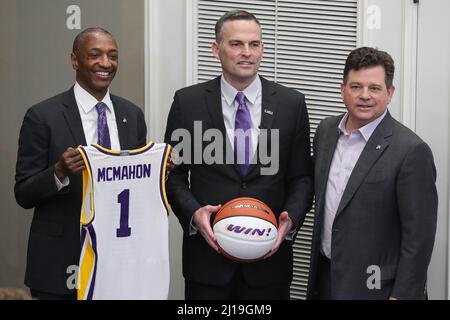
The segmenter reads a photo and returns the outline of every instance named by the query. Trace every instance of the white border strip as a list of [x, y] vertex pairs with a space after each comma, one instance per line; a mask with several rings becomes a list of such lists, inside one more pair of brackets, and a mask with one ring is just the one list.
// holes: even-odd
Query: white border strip
[[[401, 94], [399, 103], [401, 103], [400, 110], [401, 122], [412, 130], [416, 131], [416, 106], [417, 72], [417, 51], [418, 21], [418, 5], [409, 0], [401, 0], [403, 10], [402, 41], [401, 45], [402, 59], [396, 62], [402, 64], [402, 73], [397, 72], [397, 76], [400, 80], [398, 82], [397, 94]], [[358, 0], [357, 19], [357, 47], [363, 46], [372, 43], [371, 33], [366, 26], [367, 19], [366, 14], [368, 8], [375, 2], [368, 0]]]
[[144, 64], [145, 72], [145, 85], [144, 89], [145, 95], [145, 118], [147, 125], [148, 132], [147, 133], [148, 140], [155, 140], [160, 128], [158, 107], [157, 109], [159, 98], [159, 68], [158, 59], [159, 26], [159, 18], [158, 14], [159, 10], [159, 1], [151, 0], [145, 0], [145, 40], [144, 38], [145, 52]]
[[417, 90], [417, 58], [418, 14], [418, 5], [410, 1], [404, 3], [403, 48], [403, 64], [402, 87], [403, 85], [402, 102], [403, 105], [401, 111], [402, 123], [414, 131], [416, 130], [416, 112]]
[[186, 61], [186, 85], [189, 86], [194, 84], [198, 82], [198, 75], [197, 52], [197, 46], [198, 38], [197, 31], [198, 11], [197, 7], [199, 2], [196, 0], [186, 0]]

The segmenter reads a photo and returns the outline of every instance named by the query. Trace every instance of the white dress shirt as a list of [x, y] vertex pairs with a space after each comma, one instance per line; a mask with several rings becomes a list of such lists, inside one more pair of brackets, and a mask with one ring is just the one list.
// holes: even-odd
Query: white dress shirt
[[[98, 132], [97, 127], [98, 114], [95, 106], [99, 101], [77, 83], [74, 85], [74, 92], [79, 111], [87, 145], [98, 143]], [[119, 141], [118, 132], [115, 114], [112, 102], [110, 98], [109, 88], [101, 102], [105, 103], [107, 107], [106, 111], [106, 115], [110, 136], [112, 150], [119, 150], [121, 149]]]
[[332, 227], [339, 204], [353, 169], [357, 162], [367, 142], [374, 131], [386, 114], [387, 110], [381, 116], [364, 126], [349, 133], [346, 131], [345, 125], [349, 114], [346, 114], [339, 123], [338, 130], [340, 134], [331, 164], [326, 188], [325, 201], [324, 216], [321, 240], [321, 251], [326, 257], [331, 258]]
[[[250, 113], [252, 123], [251, 128], [252, 138], [251, 142], [252, 152], [253, 156], [257, 150], [258, 138], [260, 130], [259, 128], [261, 121], [262, 90], [262, 85], [261, 80], [258, 75], [254, 80], [243, 92], [246, 99], [246, 103]], [[234, 151], [235, 120], [239, 104], [237, 100], [235, 99], [238, 92], [238, 90], [229, 84], [222, 75], [221, 80], [221, 93], [222, 109], [224, 120], [225, 128], [227, 132], [227, 136]]]
[[[83, 130], [87, 145], [98, 143], [98, 135], [97, 124], [98, 114], [95, 106], [99, 101], [83, 88], [76, 82], [73, 90], [81, 119]], [[120, 146], [117, 126], [116, 119], [112, 102], [110, 98], [109, 89], [101, 102], [105, 103], [107, 107], [106, 110], [106, 115], [110, 136], [112, 150], [121, 150]], [[62, 183], [55, 175], [55, 180], [58, 190], [58, 191], [69, 184], [69, 179], [67, 176]]]

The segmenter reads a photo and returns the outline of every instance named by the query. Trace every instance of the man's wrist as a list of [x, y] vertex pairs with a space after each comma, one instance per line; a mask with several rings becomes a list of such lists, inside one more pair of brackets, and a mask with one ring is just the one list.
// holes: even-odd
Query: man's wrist
[[62, 191], [60, 190], [68, 186], [70, 182], [69, 177], [66, 176], [62, 181], [59, 179], [55, 172], [54, 176], [55, 180], [55, 183], [58, 191]]
[[58, 161], [55, 165], [55, 169], [54, 173], [56, 178], [62, 183], [65, 179], [67, 177], [62, 171], [60, 168], [59, 162]]

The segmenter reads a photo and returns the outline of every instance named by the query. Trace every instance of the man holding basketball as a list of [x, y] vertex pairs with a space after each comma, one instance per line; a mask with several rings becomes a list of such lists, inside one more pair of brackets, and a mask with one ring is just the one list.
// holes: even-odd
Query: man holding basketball
[[[213, 55], [221, 61], [222, 75], [210, 81], [176, 91], [169, 116], [164, 141], [176, 147], [180, 141], [174, 131], [183, 130], [189, 132], [192, 142], [199, 129], [203, 138], [205, 132], [212, 129], [220, 132], [223, 139], [223, 151], [232, 149], [235, 161], [217, 161], [211, 164], [203, 158], [207, 146], [204, 142], [200, 150], [192, 145], [180, 153], [181, 158], [192, 153], [194, 161], [184, 161], [171, 172], [167, 184], [167, 191], [170, 203], [184, 230], [183, 247], [183, 274], [185, 278], [185, 299], [289, 299], [289, 289], [292, 278], [292, 241], [311, 207], [313, 195], [313, 170], [310, 156], [309, 123], [304, 96], [300, 93], [267, 80], [257, 74], [264, 51], [259, 20], [246, 11], [236, 10], [225, 13], [217, 22], [215, 28], [216, 38], [212, 45]], [[238, 197], [252, 197], [264, 202], [272, 209], [278, 220], [278, 235], [275, 244], [262, 261], [246, 264], [241, 264], [228, 260], [221, 254], [210, 223], [212, 215], [219, 210], [221, 205]], [[278, 161], [276, 171], [268, 174], [264, 170], [265, 162], [259, 157], [261, 148], [265, 147], [257, 137], [268, 132], [267, 152]]]

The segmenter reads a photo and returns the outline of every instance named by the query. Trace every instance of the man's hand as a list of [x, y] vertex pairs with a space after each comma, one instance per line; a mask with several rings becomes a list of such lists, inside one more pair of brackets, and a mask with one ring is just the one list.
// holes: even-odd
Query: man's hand
[[178, 153], [176, 149], [172, 148], [172, 149], [168, 158], [167, 163], [167, 167], [168, 171], [172, 171], [175, 167], [175, 166], [179, 164], [180, 160], [180, 158]]
[[290, 232], [294, 225], [287, 212], [283, 211], [280, 215], [279, 217], [278, 226], [278, 232], [276, 240], [272, 248], [269, 252], [269, 253], [264, 256], [264, 259], [266, 259], [273, 255], [275, 253], [276, 253], [279, 248], [279, 247], [284, 240], [288, 232], [289, 233]]
[[214, 234], [210, 224], [210, 218], [212, 213], [219, 211], [222, 205], [214, 206], [208, 205], [198, 209], [194, 214], [193, 219], [194, 224], [199, 230], [201, 234], [207, 242], [215, 251], [219, 253], [219, 247], [217, 243], [217, 240]]
[[69, 147], [61, 156], [55, 166], [55, 173], [57, 177], [61, 182], [68, 176], [79, 172], [85, 168], [83, 159], [81, 155], [78, 150], [73, 148]]

